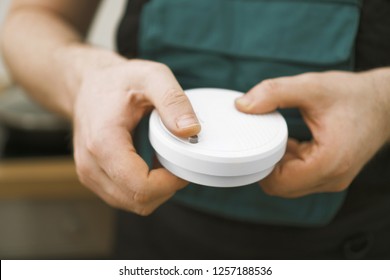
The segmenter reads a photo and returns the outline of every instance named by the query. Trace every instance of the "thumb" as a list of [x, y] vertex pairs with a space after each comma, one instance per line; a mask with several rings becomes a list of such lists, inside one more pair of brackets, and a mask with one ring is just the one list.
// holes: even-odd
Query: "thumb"
[[254, 87], [246, 94], [236, 100], [236, 108], [242, 112], [255, 114], [266, 113], [276, 110], [278, 108], [290, 108], [295, 107], [300, 108], [304, 108], [310, 99], [307, 96], [315, 91], [315, 81], [318, 79], [307, 78], [310, 76], [315, 74], [304, 74], [296, 76], [278, 78], [265, 80]]
[[164, 124], [174, 135], [181, 137], [187, 137], [195, 135], [200, 132], [200, 124], [189, 100], [181, 88], [169, 88], [160, 99], [155, 102], [156, 109], [157, 109]]
[[162, 121], [168, 130], [175, 135], [179, 137], [187, 137], [195, 135], [199, 133], [201, 128], [200, 124], [188, 98], [171, 72], [167, 70], [154, 77], [154, 82], [149, 84], [148, 89], [148, 94], [150, 99], [160, 115]]

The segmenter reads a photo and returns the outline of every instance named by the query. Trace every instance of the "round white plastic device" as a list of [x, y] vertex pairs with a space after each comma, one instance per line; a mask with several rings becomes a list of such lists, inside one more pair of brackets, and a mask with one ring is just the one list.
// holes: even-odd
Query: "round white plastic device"
[[276, 163], [281, 159], [285, 152], [288, 134], [286, 122], [280, 113], [276, 112], [260, 115], [252, 115], [239, 112], [235, 107], [235, 99], [242, 95], [242, 93], [230, 90], [205, 88], [187, 90], [186, 93], [201, 124], [201, 131], [198, 135], [197, 144], [187, 138], [179, 138], [170, 133], [164, 125], [155, 109], [152, 113], [149, 125], [149, 139], [156, 152], [157, 158], [164, 167], [177, 176], [191, 182], [207, 186], [222, 187], [230, 187], [246, 185], [260, 180], [271, 173]]

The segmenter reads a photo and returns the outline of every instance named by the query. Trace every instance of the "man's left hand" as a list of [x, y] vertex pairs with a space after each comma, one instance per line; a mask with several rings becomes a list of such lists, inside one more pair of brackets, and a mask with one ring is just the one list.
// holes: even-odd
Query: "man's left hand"
[[264, 81], [257, 85], [241, 98], [236, 100], [236, 107], [242, 112], [256, 114], [271, 112], [278, 108], [299, 108], [305, 122], [311, 131], [313, 139], [307, 142], [299, 142], [294, 139], [289, 139], [286, 153], [270, 175], [260, 182], [262, 188], [267, 194], [285, 197], [298, 197], [313, 193], [330, 192], [338, 192], [346, 189], [364, 166], [390, 138], [390, 70], [385, 68], [366, 72], [356, 73], [336, 71], [320, 73], [308, 73], [296, 76], [278, 78]]

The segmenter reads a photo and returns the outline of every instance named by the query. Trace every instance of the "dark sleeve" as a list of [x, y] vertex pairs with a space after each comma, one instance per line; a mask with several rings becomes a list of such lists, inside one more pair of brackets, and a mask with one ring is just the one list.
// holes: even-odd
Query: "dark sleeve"
[[390, 0], [364, 0], [363, 3], [361, 18], [357, 37], [356, 48], [356, 70], [358, 71], [387, 66], [390, 66]]
[[132, 58], [137, 57], [138, 41], [138, 33], [140, 22], [140, 18], [143, 6], [150, 0], [128, 0], [127, 5], [121, 20], [119, 24], [116, 36], [116, 40], [117, 50], [120, 54], [128, 58]]

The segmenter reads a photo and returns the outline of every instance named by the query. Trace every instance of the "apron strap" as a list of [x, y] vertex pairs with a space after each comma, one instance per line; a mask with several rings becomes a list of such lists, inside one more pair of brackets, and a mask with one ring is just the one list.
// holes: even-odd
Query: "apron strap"
[[128, 58], [132, 58], [137, 57], [138, 53], [138, 37], [140, 21], [141, 13], [144, 6], [150, 0], [128, 0], [128, 2], [124, 14], [117, 31], [116, 38], [117, 48], [119, 53], [124, 56]]

